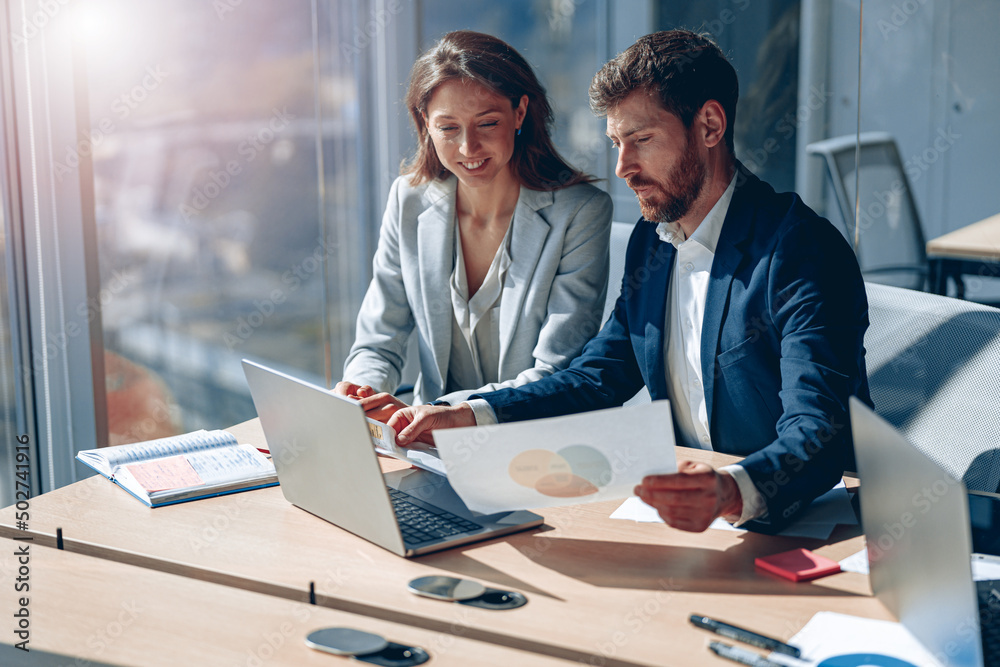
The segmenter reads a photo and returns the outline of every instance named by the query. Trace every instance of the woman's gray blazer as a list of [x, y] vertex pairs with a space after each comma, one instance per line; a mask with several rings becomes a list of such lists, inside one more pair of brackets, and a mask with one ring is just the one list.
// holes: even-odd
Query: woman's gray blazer
[[390, 191], [373, 264], [373, 277], [357, 319], [356, 338], [345, 364], [343, 380], [370, 385], [378, 391], [394, 392], [399, 385], [409, 337], [415, 326], [419, 340], [420, 375], [415, 386], [414, 404], [440, 398], [454, 405], [474, 393], [518, 386], [541, 378], [567, 366], [598, 331], [607, 289], [612, 204], [609, 195], [588, 184], [578, 184], [551, 193], [521, 188], [512, 223], [510, 245], [511, 264], [506, 275], [499, 305], [499, 382], [442, 396], [448, 375], [453, 315], [449, 282], [453, 267], [455, 210], [457, 179], [453, 177], [413, 187], [405, 176], [397, 178]]

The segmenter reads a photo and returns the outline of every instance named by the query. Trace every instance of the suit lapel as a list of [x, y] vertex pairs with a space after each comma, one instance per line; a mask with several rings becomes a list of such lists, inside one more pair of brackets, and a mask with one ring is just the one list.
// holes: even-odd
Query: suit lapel
[[538, 211], [551, 205], [554, 199], [552, 192], [534, 191], [522, 186], [514, 216], [511, 222], [511, 246], [510, 250], [511, 264], [504, 282], [501, 300], [499, 329], [500, 341], [499, 368], [503, 370], [506, 356], [514, 336], [526, 296], [529, 290], [537, 263], [543, 250], [550, 226]]
[[[646, 316], [641, 320], [644, 324], [645, 365], [644, 376], [651, 396], [655, 399], [669, 397], [666, 381], [665, 336], [667, 298], [672, 267], [675, 261], [676, 249], [669, 243], [662, 241], [656, 233], [654, 224], [642, 220], [641, 224], [650, 225], [651, 238], [644, 266], [650, 269], [649, 288], [636, 290], [642, 297], [642, 304], [646, 309]], [[642, 279], [641, 266], [629, 267], [630, 277], [637, 281]]]
[[437, 379], [443, 391], [446, 379], [446, 364], [450, 356], [452, 328], [452, 308], [449, 287], [450, 278], [454, 262], [454, 227], [457, 178], [453, 176], [444, 181], [433, 181], [424, 193], [426, 209], [417, 217], [418, 259], [421, 293], [419, 301], [423, 309], [420, 315], [422, 320], [421, 329], [427, 332], [429, 345], [433, 351], [439, 377]]
[[716, 356], [722, 331], [723, 317], [727, 309], [728, 299], [734, 274], [743, 258], [742, 244], [749, 235], [754, 211], [751, 190], [757, 180], [738, 163], [737, 184], [723, 226], [714, 258], [708, 285], [702, 329], [701, 358], [707, 417], [710, 429], [712, 424]]

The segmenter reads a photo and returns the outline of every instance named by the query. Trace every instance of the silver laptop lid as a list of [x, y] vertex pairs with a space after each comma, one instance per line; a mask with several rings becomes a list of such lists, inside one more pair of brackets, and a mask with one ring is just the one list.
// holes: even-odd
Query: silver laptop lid
[[870, 566], [870, 578], [873, 592], [896, 616], [944, 665], [983, 665], [977, 596], [971, 572], [971, 536], [965, 487], [913, 446], [891, 425], [875, 414], [867, 405], [853, 397], [850, 401], [851, 424], [861, 486], [860, 504]]
[[357, 402], [256, 363], [244, 360], [243, 367], [285, 498], [291, 503], [336, 525], [400, 555], [404, 555], [405, 549], [361, 407]]

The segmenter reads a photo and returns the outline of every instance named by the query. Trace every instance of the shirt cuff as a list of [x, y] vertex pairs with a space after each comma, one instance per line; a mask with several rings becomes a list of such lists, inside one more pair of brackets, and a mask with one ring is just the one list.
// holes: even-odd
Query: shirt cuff
[[720, 471], [729, 473], [736, 482], [742, 499], [742, 514], [738, 516], [724, 516], [723, 518], [738, 527], [748, 521], [758, 518], [766, 513], [767, 509], [762, 495], [753, 483], [745, 469], [741, 465], [735, 464], [722, 467]]
[[488, 401], [481, 399], [471, 399], [464, 402], [472, 408], [476, 421], [477, 426], [494, 425], [498, 423], [495, 413]]

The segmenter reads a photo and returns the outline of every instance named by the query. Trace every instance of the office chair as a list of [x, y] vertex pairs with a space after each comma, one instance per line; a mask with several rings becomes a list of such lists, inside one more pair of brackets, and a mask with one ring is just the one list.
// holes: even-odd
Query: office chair
[[870, 326], [865, 337], [866, 359], [870, 389], [876, 412], [900, 430], [919, 449], [972, 490], [1000, 492], [1000, 411], [997, 406], [997, 390], [1000, 385], [1000, 310], [975, 303], [868, 282], [866, 288], [869, 304]]
[[922, 291], [927, 283], [927, 265], [925, 241], [916, 206], [895, 142], [890, 134], [881, 131], [832, 138], [806, 145], [807, 153], [822, 156], [825, 160], [845, 227], [842, 231], [853, 246], [855, 237], [855, 206], [856, 140], [860, 147], [857, 159], [861, 192], [859, 206], [860, 229], [858, 246], [855, 251], [866, 280]]

